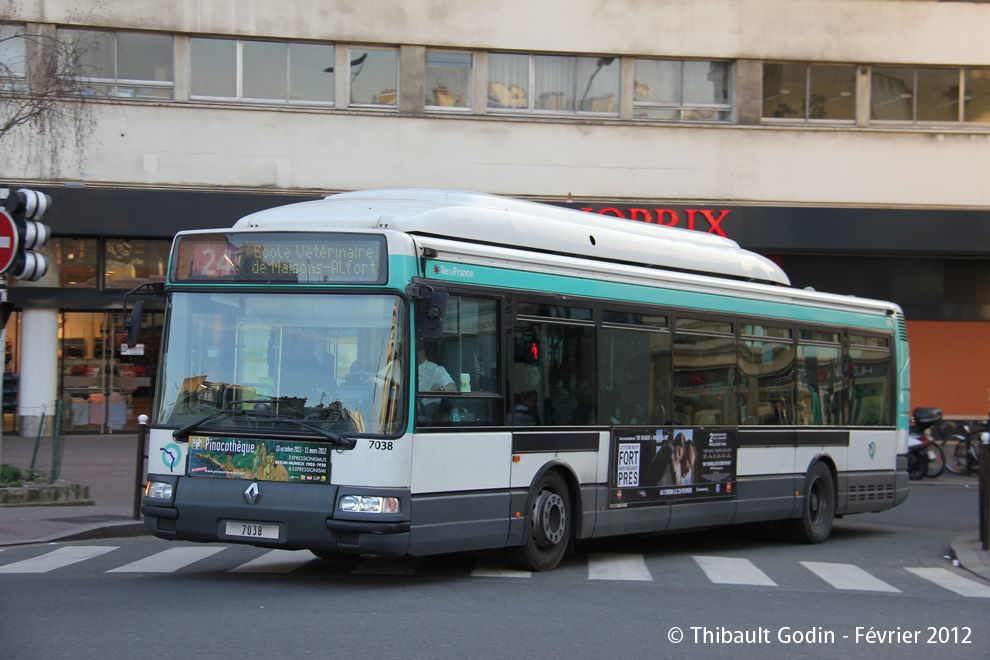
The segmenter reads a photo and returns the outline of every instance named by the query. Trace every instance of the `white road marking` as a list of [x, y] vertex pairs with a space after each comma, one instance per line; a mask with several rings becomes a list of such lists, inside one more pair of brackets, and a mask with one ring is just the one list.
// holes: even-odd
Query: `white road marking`
[[288, 573], [316, 559], [309, 551], [297, 551], [274, 549], [246, 563], [229, 570], [230, 573]]
[[163, 551], [142, 559], [108, 571], [108, 573], [122, 572], [127, 573], [170, 573], [222, 551], [225, 547], [180, 547]]
[[934, 568], [906, 568], [906, 570], [920, 577], [930, 581], [944, 588], [966, 597], [990, 598], [990, 587], [966, 578], [944, 568], [932, 567]]
[[597, 580], [648, 581], [653, 581], [653, 577], [645, 565], [644, 557], [640, 554], [592, 553], [588, 559], [588, 580]]
[[693, 558], [713, 583], [759, 586], [778, 586], [772, 579], [747, 559], [737, 558], [706, 556], [694, 556]]
[[118, 548], [120, 546], [66, 546], [42, 555], [3, 566], [0, 566], [0, 573], [44, 573], [107, 553]]
[[851, 564], [802, 561], [800, 563], [837, 589], [847, 590], [893, 592], [899, 593], [900, 590], [877, 578], [856, 566]]

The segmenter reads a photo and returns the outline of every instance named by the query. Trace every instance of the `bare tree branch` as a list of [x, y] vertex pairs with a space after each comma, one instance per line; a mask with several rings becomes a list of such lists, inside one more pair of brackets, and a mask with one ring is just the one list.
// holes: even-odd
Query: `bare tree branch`
[[[35, 147], [46, 150], [53, 175], [60, 170], [61, 152], [69, 145], [74, 146], [79, 160], [85, 159], [86, 147], [95, 133], [94, 105], [86, 101], [90, 89], [83, 75], [86, 55], [96, 44], [60, 38], [52, 25], [35, 33], [17, 24], [0, 25], [0, 136], [0, 143], [16, 129], [24, 127]], [[17, 15], [18, 0], [5, 0], [0, 6], [0, 19], [11, 20]], [[90, 14], [75, 15], [73, 22], [85, 23]]]

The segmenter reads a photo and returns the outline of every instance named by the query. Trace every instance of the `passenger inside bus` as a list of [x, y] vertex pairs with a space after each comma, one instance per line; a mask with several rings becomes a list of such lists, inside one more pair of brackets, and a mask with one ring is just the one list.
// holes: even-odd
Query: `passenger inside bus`
[[[417, 388], [419, 392], [436, 391], [456, 391], [455, 382], [446, 369], [428, 358], [427, 346], [425, 341], [420, 338], [417, 342]], [[450, 400], [443, 398], [425, 398], [419, 397], [418, 402], [419, 416], [421, 420], [434, 421], [440, 421], [446, 419], [452, 408]]]
[[283, 333], [283, 348], [281, 358], [281, 391], [283, 396], [307, 397], [308, 401], [307, 405], [317, 405], [326, 400], [336, 387], [334, 371], [334, 355], [320, 347], [316, 336], [312, 331], [301, 328], [284, 328]]

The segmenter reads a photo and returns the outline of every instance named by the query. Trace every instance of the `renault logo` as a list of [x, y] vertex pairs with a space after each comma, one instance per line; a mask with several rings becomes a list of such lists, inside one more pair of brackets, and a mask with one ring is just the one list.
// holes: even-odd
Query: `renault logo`
[[255, 482], [249, 485], [243, 494], [245, 501], [249, 504], [253, 505], [257, 503], [261, 496], [260, 490], [258, 484]]

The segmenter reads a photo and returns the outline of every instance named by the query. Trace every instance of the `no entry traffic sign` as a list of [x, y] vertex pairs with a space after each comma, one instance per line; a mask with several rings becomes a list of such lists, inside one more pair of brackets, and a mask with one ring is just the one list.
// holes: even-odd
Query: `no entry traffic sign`
[[0, 209], [0, 273], [5, 273], [9, 269], [18, 253], [19, 245], [19, 237], [16, 225], [14, 220], [6, 210]]

